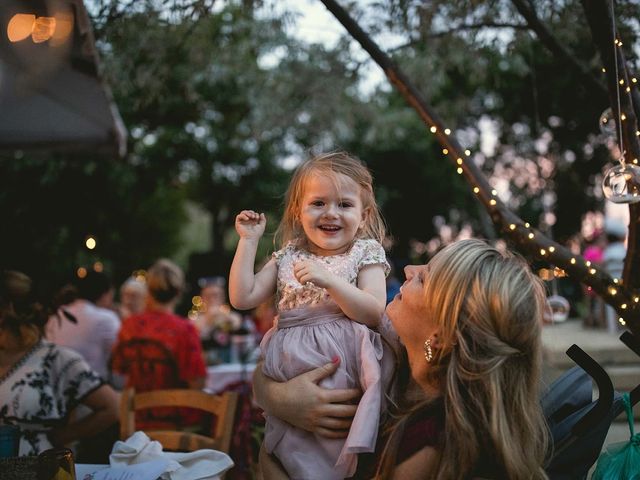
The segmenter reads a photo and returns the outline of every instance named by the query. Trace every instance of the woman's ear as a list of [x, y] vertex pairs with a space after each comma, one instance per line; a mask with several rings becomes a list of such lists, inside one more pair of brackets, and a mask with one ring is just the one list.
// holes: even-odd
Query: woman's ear
[[432, 348], [439, 350], [443, 347], [442, 337], [438, 331], [434, 331], [430, 336]]

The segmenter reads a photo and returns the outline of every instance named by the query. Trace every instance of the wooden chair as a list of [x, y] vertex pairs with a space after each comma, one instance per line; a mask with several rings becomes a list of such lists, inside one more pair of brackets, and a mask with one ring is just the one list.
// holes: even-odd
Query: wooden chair
[[121, 399], [120, 412], [120, 438], [125, 440], [135, 432], [135, 416], [137, 410], [155, 407], [188, 407], [198, 409], [215, 415], [215, 426], [210, 437], [187, 431], [165, 430], [144, 430], [151, 439], [159, 441], [165, 449], [180, 451], [192, 451], [205, 448], [213, 449], [228, 453], [232, 437], [235, 414], [239, 395], [235, 392], [227, 392], [217, 395], [198, 390], [185, 389], [159, 390], [137, 393], [132, 387], [123, 391]]

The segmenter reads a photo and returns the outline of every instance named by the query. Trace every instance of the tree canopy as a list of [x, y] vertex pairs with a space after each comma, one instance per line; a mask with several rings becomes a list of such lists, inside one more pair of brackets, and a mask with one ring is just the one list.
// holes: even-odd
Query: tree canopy
[[[51, 155], [18, 152], [0, 159], [0, 174], [6, 183], [0, 195], [0, 210], [10, 227], [0, 240], [4, 263], [59, 277], [74, 272], [80, 263], [104, 262], [117, 279], [161, 256], [170, 256], [190, 239], [181, 236], [188, 220], [184, 207], [186, 200], [201, 205], [211, 216], [211, 250], [195, 257], [190, 268], [202, 273], [225, 273], [234, 246], [233, 219], [239, 209], [252, 208], [267, 211], [270, 232], [276, 227], [291, 166], [314, 151], [343, 148], [364, 160], [374, 172], [378, 199], [394, 242], [392, 254], [405, 259], [421, 252], [420, 248], [447, 231], [453, 236], [465, 231], [488, 237], [495, 235], [489, 220], [460, 176], [452, 169], [435, 138], [427, 134], [423, 124], [397, 92], [384, 83], [368, 94], [361, 89], [366, 69], [347, 32], [335, 45], [308, 42], [294, 35], [295, 15], [271, 8], [271, 2], [221, 1], [130, 2], [122, 0], [98, 0], [89, 6], [104, 72], [129, 133], [129, 155], [123, 160], [106, 159], [92, 153]], [[611, 161], [611, 139], [598, 130], [598, 117], [609, 104], [600, 60], [586, 25], [580, 2], [527, 2], [502, 0], [490, 2], [388, 0], [350, 3], [350, 10], [417, 85], [465, 148], [469, 148], [500, 197], [523, 218], [562, 241], [578, 232], [585, 212], [604, 208], [599, 186], [604, 166]], [[632, 2], [617, 2], [616, 19], [629, 64], [635, 69], [639, 7]], [[97, 251], [88, 252], [82, 243], [89, 233], [98, 238]], [[266, 237], [260, 252], [266, 255], [272, 246]]]

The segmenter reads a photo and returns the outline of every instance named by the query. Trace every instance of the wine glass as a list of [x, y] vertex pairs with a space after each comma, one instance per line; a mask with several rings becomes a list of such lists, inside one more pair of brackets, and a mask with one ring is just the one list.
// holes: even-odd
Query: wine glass
[[622, 204], [628, 204], [640, 202], [640, 168], [635, 165], [625, 163], [624, 157], [620, 157], [619, 164], [613, 167], [606, 172], [603, 180], [602, 187], [605, 198], [615, 203]]

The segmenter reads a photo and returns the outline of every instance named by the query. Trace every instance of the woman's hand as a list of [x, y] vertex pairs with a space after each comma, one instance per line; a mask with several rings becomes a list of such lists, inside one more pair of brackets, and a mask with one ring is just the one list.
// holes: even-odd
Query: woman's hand
[[329, 288], [332, 280], [335, 276], [329, 271], [317, 262], [313, 260], [303, 260], [296, 263], [293, 268], [294, 274], [299, 283], [303, 285], [309, 281], [318, 287], [325, 288]]
[[298, 428], [312, 432], [327, 438], [346, 438], [357, 408], [355, 402], [361, 395], [360, 389], [329, 389], [321, 388], [318, 384], [322, 379], [335, 373], [339, 364], [339, 358], [336, 361], [310, 371], [293, 378], [286, 382], [276, 382], [262, 373], [261, 364], [258, 364], [253, 377], [253, 388], [257, 403], [269, 414], [287, 422]]
[[241, 238], [252, 240], [257, 240], [263, 235], [266, 225], [266, 216], [262, 213], [259, 214], [251, 210], [244, 210], [236, 216], [235, 227], [238, 234]]

